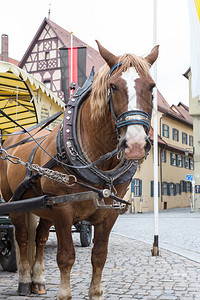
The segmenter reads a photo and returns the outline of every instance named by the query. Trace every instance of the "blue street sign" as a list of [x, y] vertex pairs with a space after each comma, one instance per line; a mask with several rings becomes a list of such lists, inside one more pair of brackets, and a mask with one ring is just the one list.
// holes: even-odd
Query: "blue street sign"
[[186, 181], [193, 181], [193, 175], [186, 175]]

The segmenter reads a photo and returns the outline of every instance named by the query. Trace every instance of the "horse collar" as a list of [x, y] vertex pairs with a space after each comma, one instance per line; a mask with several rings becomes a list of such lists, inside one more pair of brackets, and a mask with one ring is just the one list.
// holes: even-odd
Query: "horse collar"
[[98, 184], [103, 185], [122, 184], [130, 180], [136, 171], [137, 167], [137, 163], [133, 161], [129, 161], [125, 160], [124, 163], [114, 170], [108, 171], [103, 171], [99, 169], [95, 166], [87, 166], [91, 164], [89, 163], [85, 157], [82, 151], [77, 134], [77, 130], [78, 116], [81, 105], [85, 102], [89, 95], [91, 91], [91, 87], [93, 80], [94, 75], [94, 71], [92, 69], [91, 73], [83, 87], [78, 89], [72, 96], [66, 106], [65, 114], [63, 124], [58, 131], [57, 139], [57, 143], [58, 157], [64, 162], [72, 166], [72, 167], [66, 166], [67, 171], [74, 174], [79, 178], [83, 180], [86, 180], [90, 183]]

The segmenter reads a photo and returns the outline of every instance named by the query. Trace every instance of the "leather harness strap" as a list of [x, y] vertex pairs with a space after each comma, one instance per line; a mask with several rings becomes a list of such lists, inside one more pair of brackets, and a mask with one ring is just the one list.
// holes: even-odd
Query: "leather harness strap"
[[[125, 160], [114, 169], [107, 171], [100, 170], [96, 165], [98, 161], [93, 164], [87, 160], [82, 151], [77, 135], [77, 121], [81, 106], [88, 97], [90, 93], [94, 75], [94, 70], [92, 69], [91, 73], [83, 87], [78, 89], [72, 96], [67, 104], [64, 118], [63, 125], [58, 131], [57, 143], [58, 159], [60, 156], [62, 162], [67, 162], [68, 165], [63, 164], [64, 168], [69, 172], [74, 174], [80, 179], [88, 182], [94, 184], [107, 185], [111, 186], [114, 184], [122, 184], [127, 181], [131, 179], [137, 168], [137, 162]], [[109, 153], [106, 157], [106, 155], [101, 159], [100, 157], [100, 162], [111, 157], [119, 151], [115, 149], [114, 152]]]
[[[57, 153], [53, 159], [53, 157], [42, 167], [51, 169], [52, 168], [60, 163], [69, 173], [74, 175], [82, 181], [104, 186], [108, 185], [110, 188], [114, 185], [119, 185], [131, 180], [137, 169], [137, 161], [128, 160], [124, 159], [115, 169], [107, 171], [100, 170], [96, 165], [116, 155], [119, 149], [115, 149], [99, 158], [96, 162], [89, 163], [83, 154], [77, 135], [77, 124], [78, 116], [81, 106], [89, 96], [94, 76], [94, 69], [92, 69], [91, 73], [83, 87], [76, 90], [66, 105], [64, 120], [58, 129], [56, 141]], [[115, 114], [110, 90], [108, 90], [108, 101], [113, 118], [115, 122], [117, 131], [124, 126], [128, 126], [132, 124], [142, 124], [149, 132], [150, 120], [150, 116], [145, 112], [137, 110], [135, 111], [128, 111], [121, 114], [118, 118]], [[18, 200], [29, 188], [33, 188], [35, 182], [41, 175], [27, 171], [26, 177], [22, 183], [17, 188], [13, 195], [13, 200]], [[41, 140], [33, 149], [28, 162], [32, 163], [36, 152], [43, 140]], [[114, 70], [123, 63], [119, 63], [114, 65], [110, 72], [110, 76]], [[135, 119], [136, 114], [144, 119]], [[31, 130], [35, 129], [37, 127], [33, 126]], [[25, 143], [23, 139], [21, 143]]]
[[[29, 142], [36, 140], [41, 138], [42, 137], [37, 138], [33, 138], [33, 136], [37, 134], [37, 133], [43, 129], [55, 120], [62, 114], [63, 114], [63, 111], [61, 109], [60, 111], [56, 113], [48, 118], [33, 126], [29, 128], [23, 130], [16, 133], [10, 135], [16, 135], [22, 134], [27, 132], [28, 133], [33, 130], [37, 128], [40, 128], [35, 133], [17, 143], [14, 144], [4, 149], [7, 150], [13, 148], [26, 143]], [[8, 115], [6, 113], [5, 116], [10, 119]], [[19, 126], [18, 122], [17, 125]]]

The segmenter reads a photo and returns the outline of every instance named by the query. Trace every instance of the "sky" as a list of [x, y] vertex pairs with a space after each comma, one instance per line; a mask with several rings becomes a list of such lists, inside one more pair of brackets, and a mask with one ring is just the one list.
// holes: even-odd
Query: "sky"
[[[154, 46], [153, 41], [153, 0], [62, 0], [36, 0], [32, 1], [28, 0], [1, 0], [0, 35], [4, 34], [8, 34], [9, 38], [9, 57], [19, 60], [21, 60], [43, 20], [43, 19], [48, 16], [49, 6], [51, 10], [50, 19], [76, 36], [83, 41], [97, 50], [96, 39], [100, 41], [102, 45], [115, 55], [120, 55], [126, 53], [133, 53], [140, 56], [146, 56]], [[189, 106], [189, 101], [188, 80], [182, 75], [190, 66], [190, 49], [189, 26], [187, 0], [157, 0], [157, 42], [160, 46], [159, 55], [157, 63], [157, 87], [161, 93], [170, 105], [182, 102]]]

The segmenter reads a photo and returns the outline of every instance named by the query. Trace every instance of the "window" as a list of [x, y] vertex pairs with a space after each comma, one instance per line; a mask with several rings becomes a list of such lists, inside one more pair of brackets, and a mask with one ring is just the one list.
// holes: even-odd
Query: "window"
[[166, 150], [161, 150], [161, 160], [162, 162], [166, 162]]
[[176, 186], [176, 192], [177, 194], [181, 194], [181, 188], [179, 183], [177, 183]]
[[162, 195], [167, 195], [167, 182], [162, 182]]
[[172, 196], [176, 195], [176, 185], [173, 183], [168, 183], [168, 195]]
[[188, 143], [187, 138], [187, 134], [183, 132], [182, 133], [182, 142], [183, 144], [187, 144]]
[[189, 168], [192, 170], [194, 170], [194, 163], [193, 159], [189, 158]]
[[169, 138], [169, 126], [165, 124], [163, 124], [163, 136]]
[[183, 167], [183, 157], [181, 155], [177, 155], [177, 166], [179, 167]]
[[192, 192], [192, 183], [188, 181], [187, 184], [187, 192]]
[[188, 192], [188, 186], [187, 181], [184, 181], [184, 192]]
[[177, 155], [174, 153], [170, 153], [171, 164], [172, 166], [176, 166], [177, 164]]
[[187, 157], [185, 157], [185, 168], [188, 169], [189, 169], [189, 158]]
[[173, 140], [178, 141], [179, 141], [179, 131], [177, 129], [173, 128], [172, 131]]
[[184, 192], [185, 190], [184, 180], [181, 180], [180, 183], [180, 192]]
[[135, 197], [141, 196], [142, 194], [142, 180], [136, 179], [132, 179], [131, 190], [131, 192], [133, 192]]
[[45, 59], [48, 60], [50, 59], [50, 52], [45, 52]]
[[51, 81], [49, 80], [45, 80], [44, 83], [46, 87], [50, 89], [51, 87]]
[[193, 136], [189, 135], [189, 146], [193, 147]]

